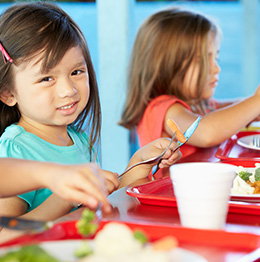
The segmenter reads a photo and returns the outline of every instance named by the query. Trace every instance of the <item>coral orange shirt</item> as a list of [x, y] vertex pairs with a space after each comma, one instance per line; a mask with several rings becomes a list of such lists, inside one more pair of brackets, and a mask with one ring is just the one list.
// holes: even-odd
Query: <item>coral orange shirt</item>
[[[172, 104], [176, 103], [180, 103], [188, 109], [191, 110], [188, 104], [181, 100], [173, 96], [167, 95], [162, 95], [157, 97], [150, 102], [145, 110], [144, 114], [137, 126], [137, 132], [139, 143], [141, 147], [157, 139], [162, 137], [162, 133], [164, 125], [165, 116], [167, 111]], [[193, 146], [185, 144], [179, 149], [182, 152], [183, 158], [196, 152], [197, 148]]]

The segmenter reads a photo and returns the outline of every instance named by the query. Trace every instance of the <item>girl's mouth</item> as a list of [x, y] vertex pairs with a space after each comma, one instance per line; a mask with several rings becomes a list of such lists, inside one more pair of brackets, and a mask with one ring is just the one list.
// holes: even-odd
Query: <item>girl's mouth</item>
[[72, 108], [77, 102], [73, 103], [72, 104], [60, 107], [58, 109], [62, 110], [66, 110]]
[[210, 83], [210, 84], [212, 87], [216, 87], [218, 85], [218, 81], [217, 80]]
[[78, 106], [78, 101], [76, 101], [76, 102], [62, 106], [58, 108], [58, 111], [62, 114], [68, 116], [72, 115], [76, 112], [78, 107], [77, 104]]

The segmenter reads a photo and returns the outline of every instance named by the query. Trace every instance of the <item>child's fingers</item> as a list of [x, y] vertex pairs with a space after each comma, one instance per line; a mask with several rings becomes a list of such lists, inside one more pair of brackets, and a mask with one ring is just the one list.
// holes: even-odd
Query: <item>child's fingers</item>
[[182, 155], [181, 151], [179, 149], [177, 150], [173, 153], [173, 151], [169, 149], [165, 154], [162, 160], [161, 159], [160, 168], [167, 167], [168, 167], [176, 162], [180, 159], [181, 159]]
[[105, 176], [104, 175], [104, 171], [100, 169], [98, 165], [94, 163], [89, 163], [91, 164], [87, 167], [89, 171], [86, 178], [88, 179], [94, 184], [101, 190], [102, 190], [104, 194], [107, 194], [107, 189], [105, 184], [106, 180]]
[[109, 203], [106, 197], [97, 185], [92, 183], [91, 181], [85, 180], [80, 182], [80, 184], [76, 182], [74, 183], [67, 184], [67, 185], [63, 187], [62, 192], [63, 190], [64, 194], [63, 198], [68, 201], [70, 201], [76, 203], [80, 203], [91, 208], [95, 208], [97, 207], [99, 202], [103, 203], [104, 206], [109, 205]]
[[[91, 181], [86, 181], [82, 184], [81, 188], [71, 186], [69, 190], [68, 188], [67, 191], [68, 198], [71, 193], [71, 199], [68, 200], [70, 200], [77, 203], [82, 203], [82, 204], [91, 208], [97, 208], [98, 204], [102, 203], [105, 210], [110, 206], [109, 202], [106, 195], [100, 187], [96, 184]], [[70, 190], [71, 192], [68, 191]]]
[[115, 185], [114, 183], [109, 180], [108, 180], [105, 182], [106, 186], [107, 189], [109, 194], [110, 194], [116, 190], [118, 189], [119, 185]]
[[[69, 179], [70, 183], [65, 183], [64, 186], [64, 190], [67, 190], [66, 195], [68, 195], [68, 198], [74, 198], [79, 197], [79, 193], [83, 198], [83, 194], [90, 196], [91, 196], [99, 201], [105, 202], [106, 201], [106, 196], [108, 195], [108, 191], [106, 187], [106, 180], [99, 166], [93, 163], [89, 163], [89, 164], [85, 166], [81, 166], [77, 169], [77, 173], [75, 173], [73, 179]], [[84, 203], [84, 198], [79, 201]], [[73, 191], [74, 195], [72, 193]], [[68, 190], [70, 189], [71, 191]]]
[[[168, 158], [175, 155], [174, 153], [176, 153], [176, 151], [178, 155], [179, 149], [175, 150], [179, 145], [175, 142], [173, 141], [169, 148], [165, 153], [163, 156], [163, 158]], [[163, 142], [162, 146], [163, 144], [163, 149], [166, 149], [169, 144], [170, 141], [169, 138], [163, 138], [166, 139], [161, 142]]]
[[178, 158], [168, 159], [164, 159], [160, 162], [159, 167], [161, 168], [168, 167], [172, 165], [178, 161], [181, 157], [181, 153], [180, 156], [176, 157]]
[[107, 189], [109, 193], [111, 193], [116, 190], [119, 186], [119, 182], [120, 183], [118, 178], [118, 174], [116, 173], [115, 173], [108, 171], [102, 170], [102, 174], [104, 175], [105, 183]]
[[167, 121], [167, 124], [174, 134], [174, 132], [176, 132], [176, 136], [175, 134], [176, 139], [182, 143], [184, 143], [186, 140], [185, 136], [183, 134], [180, 130], [176, 123], [175, 124], [174, 120], [169, 118]]

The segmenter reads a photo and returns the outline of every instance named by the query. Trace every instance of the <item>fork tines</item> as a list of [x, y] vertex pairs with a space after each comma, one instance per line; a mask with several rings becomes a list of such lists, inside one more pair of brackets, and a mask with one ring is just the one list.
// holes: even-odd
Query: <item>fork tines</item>
[[256, 147], [260, 147], [260, 137], [258, 136], [254, 136], [253, 139], [253, 146]]

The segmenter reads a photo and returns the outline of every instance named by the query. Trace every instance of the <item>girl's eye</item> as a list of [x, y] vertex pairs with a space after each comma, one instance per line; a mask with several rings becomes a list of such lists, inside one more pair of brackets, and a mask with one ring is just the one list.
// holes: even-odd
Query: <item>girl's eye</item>
[[44, 78], [39, 81], [42, 82], [47, 82], [52, 80], [54, 78], [50, 77], [44, 77]]
[[83, 70], [74, 70], [72, 73], [72, 75], [78, 75], [84, 72]]
[[219, 62], [219, 49], [215, 54], [215, 61]]

